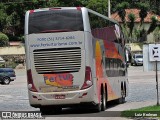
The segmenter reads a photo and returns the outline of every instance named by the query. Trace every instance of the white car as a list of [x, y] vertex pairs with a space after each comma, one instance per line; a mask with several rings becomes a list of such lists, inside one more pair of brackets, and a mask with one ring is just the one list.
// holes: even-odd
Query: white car
[[131, 65], [143, 65], [143, 55], [141, 54], [134, 54], [131, 61]]

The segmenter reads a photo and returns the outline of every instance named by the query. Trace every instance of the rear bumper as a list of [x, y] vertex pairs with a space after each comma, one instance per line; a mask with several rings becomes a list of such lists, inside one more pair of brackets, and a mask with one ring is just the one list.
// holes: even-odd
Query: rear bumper
[[137, 65], [143, 65], [143, 62], [136, 62]]
[[54, 106], [58, 107], [57, 106], [64, 108], [69, 107], [86, 107], [84, 108], [88, 107], [86, 108], [91, 108], [97, 105], [94, 101], [90, 102], [83, 102], [75, 104], [68, 104], [54, 105], [45, 105], [35, 104], [31, 104], [32, 107], [38, 108], [46, 106], [52, 107], [51, 106], [55, 107]]
[[13, 81], [17, 78], [15, 77], [10, 77], [10, 80]]
[[[43, 93], [33, 92], [29, 91], [29, 97], [30, 105], [33, 107], [50, 106], [60, 106], [65, 107], [81, 105], [83, 104], [84, 105], [86, 104], [87, 106], [94, 105], [98, 104], [98, 100], [94, 91], [93, 86], [90, 87], [90, 88], [83, 90], [74, 91], [64, 92], [57, 92], [47, 93]], [[56, 94], [57, 95], [65, 95], [65, 99], [55, 99]]]

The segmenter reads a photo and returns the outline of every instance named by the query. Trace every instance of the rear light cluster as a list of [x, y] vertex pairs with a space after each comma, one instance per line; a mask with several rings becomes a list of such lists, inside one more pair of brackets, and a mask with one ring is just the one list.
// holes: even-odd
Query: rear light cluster
[[30, 14], [34, 13], [34, 10], [30, 10], [29, 12]]
[[81, 90], [83, 89], [90, 88], [88, 87], [92, 86], [93, 82], [92, 81], [91, 68], [88, 66], [86, 66], [85, 75], [85, 80], [83, 85], [81, 89]]
[[34, 92], [38, 92], [34, 85], [32, 75], [31, 70], [27, 70], [27, 76], [28, 88], [29, 90]]
[[81, 11], [81, 7], [77, 7], [77, 10]]

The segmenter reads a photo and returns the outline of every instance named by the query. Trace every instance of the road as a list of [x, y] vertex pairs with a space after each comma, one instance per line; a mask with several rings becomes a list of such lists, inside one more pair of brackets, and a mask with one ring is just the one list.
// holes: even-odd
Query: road
[[[127, 96], [127, 101], [130, 102], [136, 102], [147, 101], [154, 100], [156, 97], [156, 86], [155, 71], [148, 72], [144, 72], [143, 69], [143, 67], [138, 67], [140, 66], [133, 67], [131, 66], [128, 71], [129, 83], [130, 83], [129, 86], [130, 90], [129, 94], [130, 93], [128, 97]], [[160, 73], [159, 76], [160, 78]]]
[[[54, 115], [54, 117], [68, 116], [68, 117], [72, 116], [81, 117], [81, 116], [86, 117], [95, 117], [99, 116], [100, 117], [107, 116], [107, 115], [111, 117], [112, 116], [119, 115], [120, 111], [137, 108], [149, 105], [153, 105], [156, 104], [156, 87], [155, 76], [155, 72], [143, 72], [143, 67], [141, 66], [131, 66], [128, 68], [129, 84], [129, 95], [126, 99], [126, 103], [118, 105], [116, 104], [111, 103], [111, 105], [108, 105], [106, 111], [98, 113], [92, 113], [89, 111], [80, 110], [74, 109], [64, 109], [61, 115]], [[16, 73], [17, 77], [16, 81], [10, 83], [10, 85], [0, 85], [0, 111], [39, 111], [39, 109], [36, 109], [32, 107], [30, 107], [28, 99], [27, 84], [26, 75], [26, 71], [24, 70], [16, 70]], [[160, 78], [160, 73], [159, 76]]]

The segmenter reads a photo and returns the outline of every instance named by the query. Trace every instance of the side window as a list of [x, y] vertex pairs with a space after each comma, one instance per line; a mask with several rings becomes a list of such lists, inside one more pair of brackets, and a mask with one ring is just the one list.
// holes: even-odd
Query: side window
[[4, 72], [2, 71], [4, 70], [0, 69], [0, 73]]
[[115, 29], [115, 23], [101, 17], [97, 15], [90, 13], [89, 14], [89, 18], [90, 22], [91, 30], [93, 37], [100, 39], [107, 40], [107, 41], [111, 41], [118, 42], [117, 37], [115, 31], [116, 27]]
[[11, 69], [7, 69], [6, 72], [13, 72], [13, 70]]

